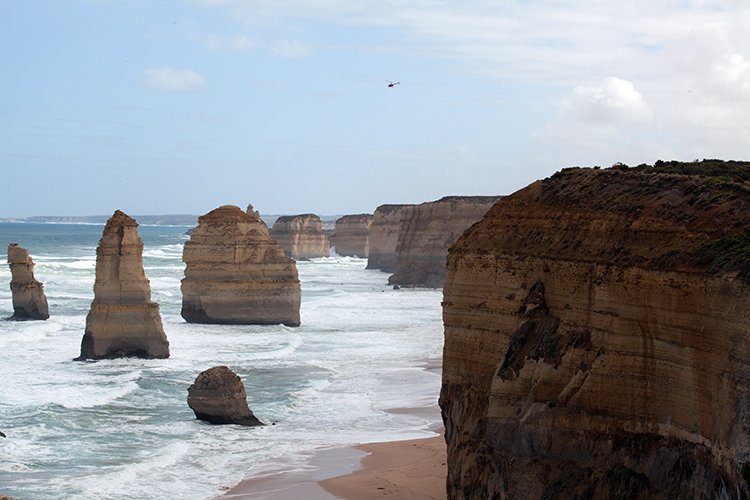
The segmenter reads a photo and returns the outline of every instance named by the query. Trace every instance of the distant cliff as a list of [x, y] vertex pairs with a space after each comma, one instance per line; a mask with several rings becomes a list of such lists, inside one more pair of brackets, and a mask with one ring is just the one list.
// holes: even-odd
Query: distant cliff
[[358, 214], [356, 215], [347, 215], [340, 218], [335, 221], [334, 243], [337, 255], [345, 256], [355, 256], [365, 258], [369, 256], [369, 233], [373, 218], [372, 214]]
[[400, 227], [396, 249], [398, 257], [393, 275], [389, 278], [388, 283], [401, 286], [442, 287], [445, 278], [448, 249], [470, 226], [482, 218], [499, 197], [473, 196], [452, 196], [417, 205], [404, 212]]
[[321, 257], [326, 257], [330, 255], [330, 244], [328, 238], [324, 232], [320, 218], [314, 214], [300, 214], [302, 215], [285, 216], [277, 217], [270, 231], [270, 237], [277, 241], [286, 254], [297, 260]]
[[448, 497], [457, 499], [596, 498], [748, 498], [750, 470], [750, 214], [750, 163], [702, 162], [690, 164], [659, 162], [655, 168], [567, 169], [502, 199], [450, 248], [443, 309], [445, 331], [443, 382], [440, 400], [448, 445]]
[[369, 251], [367, 269], [378, 269], [385, 272], [391, 272], [395, 270], [398, 259], [397, 248], [402, 219], [414, 205], [400, 205], [386, 204], [376, 208], [370, 228], [369, 245]]

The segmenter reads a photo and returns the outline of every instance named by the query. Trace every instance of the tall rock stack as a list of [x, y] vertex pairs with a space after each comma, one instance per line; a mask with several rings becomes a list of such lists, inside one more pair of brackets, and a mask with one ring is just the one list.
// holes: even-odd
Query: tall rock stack
[[297, 326], [301, 323], [299, 311], [301, 297], [300, 284], [295, 263], [269, 235], [267, 226], [253, 211], [245, 212], [235, 206], [222, 206], [200, 217], [198, 223], [184, 247], [183, 260], [186, 264], [185, 277], [182, 281], [182, 317], [189, 323], [235, 324], [284, 324], [288, 326]]
[[370, 214], [359, 214], [357, 215], [347, 215], [340, 218], [335, 221], [335, 228], [334, 237], [336, 253], [341, 256], [345, 256], [367, 258], [369, 254], [369, 230], [374, 216]]
[[95, 359], [107, 359], [123, 357], [159, 358], [169, 358], [169, 343], [163, 329], [158, 304], [151, 301], [151, 291], [142, 263], [143, 242], [138, 235], [136, 221], [118, 209], [107, 222], [97, 249], [96, 272], [93, 301], [86, 322], [86, 328], [81, 347], [81, 356], [76, 360]]
[[394, 272], [387, 283], [394, 285], [438, 288], [443, 286], [446, 272], [446, 261], [449, 247], [473, 224], [480, 220], [500, 197], [496, 196], [449, 196], [436, 201], [423, 203], [415, 206], [404, 215], [401, 225], [396, 250], [398, 258]]
[[378, 269], [384, 272], [393, 272], [396, 268], [398, 257], [397, 248], [402, 221], [414, 207], [414, 205], [403, 205], [386, 204], [376, 208], [370, 228], [369, 239], [369, 251], [367, 269]]
[[49, 308], [42, 284], [34, 278], [34, 264], [27, 250], [21, 247], [16, 243], [11, 243], [8, 248], [7, 257], [11, 272], [11, 280], [10, 285], [14, 312], [10, 319], [15, 320], [45, 320], [49, 318]]
[[330, 253], [330, 244], [328, 238], [324, 232], [320, 218], [312, 213], [290, 216], [283, 216], [276, 219], [270, 232], [270, 237], [277, 241], [287, 255], [297, 260], [324, 257], [328, 257]]
[[652, 498], [748, 498], [750, 462], [750, 210], [750, 163], [705, 161], [691, 164], [663, 163], [631, 169], [568, 169], [502, 199], [450, 248], [443, 306], [445, 333], [441, 405], [448, 447], [448, 490], [450, 498]]

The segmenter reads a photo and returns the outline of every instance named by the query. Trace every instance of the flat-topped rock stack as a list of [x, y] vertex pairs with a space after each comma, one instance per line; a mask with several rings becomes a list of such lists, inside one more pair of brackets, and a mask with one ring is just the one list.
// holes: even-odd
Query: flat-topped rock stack
[[94, 359], [107, 359], [123, 357], [164, 358], [169, 357], [169, 343], [163, 329], [158, 304], [151, 301], [150, 285], [145, 275], [142, 261], [143, 243], [138, 234], [136, 221], [118, 209], [107, 222], [97, 248], [96, 273], [94, 287], [94, 299], [86, 319], [86, 327], [81, 346], [81, 353], [77, 360]]
[[429, 287], [438, 288], [443, 286], [446, 272], [446, 261], [449, 247], [473, 224], [480, 220], [500, 197], [496, 196], [449, 196], [436, 201], [422, 203], [405, 212], [401, 223], [396, 250], [398, 257], [395, 268], [388, 284], [415, 287]]
[[43, 284], [36, 280], [34, 276], [34, 264], [27, 250], [15, 243], [11, 243], [8, 248], [7, 258], [11, 273], [10, 287], [12, 294], [12, 300], [14, 312], [10, 320], [45, 320], [49, 318], [49, 307], [44, 291]]
[[270, 237], [277, 241], [286, 254], [297, 260], [330, 256], [330, 243], [324, 231], [319, 216], [312, 214], [300, 214], [302, 215], [282, 216], [276, 219], [270, 231]]
[[448, 451], [448, 498], [595, 498], [748, 498], [750, 462], [750, 188], [750, 162], [705, 161], [688, 164], [664, 162], [632, 169], [567, 169], [502, 199], [450, 248], [443, 306], [445, 332], [441, 402]]
[[370, 228], [373, 218], [373, 214], [359, 214], [355, 215], [346, 215], [335, 220], [335, 230], [334, 234], [335, 248], [337, 254], [343, 256], [367, 258], [369, 254], [369, 236]]
[[297, 327], [300, 323], [300, 307], [301, 293], [296, 264], [269, 235], [268, 228], [251, 208], [248, 213], [235, 206], [222, 206], [200, 217], [197, 226], [184, 246], [183, 259], [186, 265], [185, 277], [182, 281], [182, 317], [189, 323], [235, 324], [282, 324]]
[[370, 226], [369, 239], [369, 251], [367, 269], [378, 269], [384, 272], [394, 272], [398, 261], [398, 253], [397, 249], [402, 220], [412, 210], [415, 205], [405, 204], [386, 204], [377, 207], [373, 215], [373, 220]]

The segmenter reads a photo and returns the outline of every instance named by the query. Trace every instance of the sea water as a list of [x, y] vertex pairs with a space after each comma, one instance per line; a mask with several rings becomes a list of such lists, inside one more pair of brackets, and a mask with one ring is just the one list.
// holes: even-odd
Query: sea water
[[[242, 479], [282, 470], [306, 470], [311, 450], [358, 443], [426, 437], [435, 423], [422, 413], [388, 412], [399, 408], [428, 407], [436, 403], [440, 386], [440, 373], [424, 368], [442, 354], [441, 290], [394, 289], [386, 285], [387, 274], [365, 269], [366, 259], [334, 257], [297, 262], [302, 288], [301, 327], [189, 325], [180, 317], [183, 243], [188, 239], [185, 227], [138, 227], [144, 243], [143, 264], [170, 343], [171, 358], [160, 360], [123, 359], [75, 363], [93, 295], [96, 247], [104, 226], [92, 225], [0, 223], [0, 318], [13, 313], [6, 252], [8, 243], [17, 242], [29, 251], [36, 265], [35, 277], [44, 284], [51, 315], [49, 321], [0, 321], [0, 430], [8, 436], [0, 439], [0, 493], [24, 500], [62, 498], [101, 499], [211, 498]], [[251, 409], [267, 427], [215, 426], [196, 420], [186, 401], [187, 389], [201, 371], [217, 365], [227, 365], [242, 377]]]

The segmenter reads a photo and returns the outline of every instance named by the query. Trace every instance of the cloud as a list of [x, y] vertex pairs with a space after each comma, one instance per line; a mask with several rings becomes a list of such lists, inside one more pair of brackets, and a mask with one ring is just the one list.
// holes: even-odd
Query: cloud
[[636, 90], [632, 82], [614, 77], [608, 77], [601, 84], [594, 86], [576, 86], [569, 96], [563, 100], [561, 106], [566, 119], [570, 119], [597, 124], [611, 125], [646, 122], [652, 119], [653, 113], [651, 109], [644, 101], [640, 92]]
[[149, 87], [160, 91], [172, 93], [189, 92], [193, 92], [201, 90], [207, 87], [207, 81], [204, 76], [192, 70], [181, 70], [165, 67], [153, 68], [145, 70], [144, 75], [145, 84]]
[[220, 36], [222, 35], [207, 35], [205, 39], [206, 45], [210, 50], [249, 50], [257, 48], [260, 44], [254, 39], [246, 35], [237, 34], [239, 35]]
[[298, 58], [307, 56], [313, 52], [313, 47], [306, 43], [293, 40], [280, 40], [272, 45], [272, 51], [277, 55], [286, 58]]

